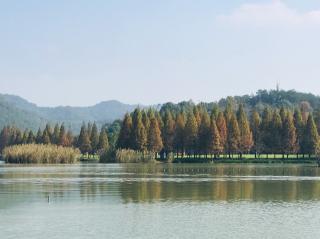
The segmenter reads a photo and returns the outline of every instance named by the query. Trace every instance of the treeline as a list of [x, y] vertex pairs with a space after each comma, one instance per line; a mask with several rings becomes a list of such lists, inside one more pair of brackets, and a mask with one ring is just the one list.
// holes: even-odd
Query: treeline
[[136, 109], [133, 113], [125, 115], [122, 124], [117, 144], [117, 148], [122, 149], [131, 149], [139, 151], [149, 151], [160, 153], [163, 157], [170, 153], [174, 153], [181, 157], [190, 156], [196, 158], [210, 155], [216, 158], [222, 155], [226, 155], [230, 158], [237, 154], [241, 157], [245, 154], [255, 154], [256, 159], [261, 154], [280, 154], [284, 155], [297, 154], [307, 155], [310, 157], [318, 152], [319, 148], [319, 138], [320, 116], [319, 111], [310, 112], [305, 102], [295, 109], [289, 109], [284, 107], [278, 108], [265, 107], [261, 112], [255, 109], [247, 113], [241, 103], [236, 109], [232, 101], [228, 101], [223, 111], [217, 104], [213, 105], [212, 109], [208, 110], [206, 105], [200, 104], [193, 107], [185, 108], [179, 111], [169, 107], [163, 108], [159, 111], [151, 109], [147, 110]]
[[66, 130], [64, 124], [56, 124], [53, 129], [50, 124], [45, 125], [47, 126], [42, 130], [40, 129], [35, 133], [31, 130], [22, 131], [18, 128], [10, 126], [7, 126], [2, 129], [0, 135], [0, 147], [1, 153], [5, 147], [16, 145], [36, 144], [51, 145], [56, 145], [64, 147], [72, 147], [79, 148], [83, 154], [89, 153], [90, 154], [95, 154], [109, 149], [109, 143], [107, 131], [106, 127], [104, 127], [99, 131], [95, 123], [82, 124], [80, 132], [77, 136], [73, 135], [71, 130]]

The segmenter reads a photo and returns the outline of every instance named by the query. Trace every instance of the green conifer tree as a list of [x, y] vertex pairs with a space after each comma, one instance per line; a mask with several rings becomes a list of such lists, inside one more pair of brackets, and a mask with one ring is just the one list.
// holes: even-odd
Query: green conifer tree
[[318, 131], [319, 134], [320, 132], [320, 109], [316, 109], [314, 113], [314, 117], [315, 123], [317, 127]]
[[185, 147], [185, 134], [184, 130], [185, 126], [185, 120], [184, 115], [183, 113], [179, 113], [176, 118], [176, 121], [175, 126], [176, 124], [174, 139], [174, 143], [177, 153], [181, 152], [183, 156], [184, 153]]
[[56, 124], [54, 128], [54, 129], [51, 141], [53, 144], [59, 144], [60, 128], [59, 124]]
[[217, 127], [219, 132], [220, 139], [220, 143], [223, 149], [222, 150], [223, 153], [227, 146], [227, 137], [228, 131], [226, 122], [225, 117], [223, 113], [224, 112], [219, 112], [218, 115], [216, 122]]
[[53, 139], [52, 135], [53, 135], [52, 129], [50, 124], [46, 124], [46, 126], [43, 132], [43, 143], [46, 144], [51, 144], [52, 142], [52, 137]]
[[15, 137], [12, 139], [13, 144], [18, 145], [22, 144], [22, 134], [20, 129], [17, 129]]
[[173, 120], [172, 115], [170, 111], [166, 111], [165, 113], [164, 120], [164, 125], [162, 134], [163, 138], [164, 149], [168, 155], [169, 152], [173, 152], [174, 148], [174, 144], [175, 126], [175, 121]]
[[34, 144], [35, 142], [35, 138], [34, 134], [32, 130], [30, 130], [28, 134], [27, 144]]
[[1, 153], [3, 149], [9, 145], [10, 135], [10, 128], [7, 126], [5, 126], [2, 130], [0, 136], [0, 145]]
[[262, 116], [261, 129], [260, 127], [261, 137], [261, 150], [262, 152], [267, 154], [267, 158], [268, 158], [268, 154], [272, 153], [273, 142], [272, 125], [272, 113], [269, 107], [266, 107], [263, 112]]
[[249, 152], [253, 145], [253, 138], [249, 123], [247, 116], [245, 112], [242, 104], [240, 104], [239, 107], [237, 115], [239, 128], [240, 132], [240, 138], [239, 147], [240, 157], [242, 157], [242, 154], [245, 153], [249, 153]]
[[124, 119], [122, 123], [117, 142], [117, 148], [128, 149], [133, 149], [133, 142], [131, 141], [132, 139], [131, 137], [133, 133], [132, 132], [132, 117], [127, 113], [124, 118]]
[[96, 123], [93, 123], [91, 131], [90, 139], [91, 145], [91, 152], [92, 154], [96, 153], [97, 149], [98, 151], [99, 138], [98, 129]]
[[220, 112], [220, 111], [219, 107], [217, 103], [214, 103], [211, 113], [210, 117], [212, 121], [213, 119], [216, 120], [217, 120], [218, 116]]
[[26, 129], [23, 134], [22, 139], [22, 144], [27, 144], [28, 142], [29, 131]]
[[67, 147], [71, 147], [73, 144], [75, 140], [75, 137], [73, 135], [71, 130], [68, 130], [66, 137], [66, 141], [64, 142], [64, 146]]
[[229, 156], [229, 158], [234, 154], [239, 152], [240, 136], [240, 132], [238, 124], [236, 117], [234, 113], [233, 112], [229, 121], [228, 128], [227, 145]]
[[303, 154], [309, 154], [309, 156], [316, 153], [318, 151], [319, 145], [319, 136], [313, 117], [310, 113], [307, 122], [307, 124], [305, 129], [302, 147], [303, 145], [303, 151], [302, 149]]
[[210, 151], [211, 142], [210, 137], [211, 136], [210, 129], [210, 118], [207, 112], [208, 111], [204, 111], [202, 115], [200, 124], [199, 129], [199, 137], [198, 135], [199, 149], [200, 153], [203, 154], [207, 155]]
[[133, 114], [132, 120], [133, 124], [132, 131], [132, 137], [131, 137], [133, 145], [133, 149], [140, 151], [144, 151], [146, 150], [147, 142], [147, 133], [143, 124], [142, 119], [141, 109], [136, 109]]
[[214, 119], [211, 119], [210, 130], [210, 144], [209, 148], [211, 153], [214, 154], [214, 158], [218, 158], [217, 157], [221, 152], [222, 154], [223, 149], [223, 145], [221, 144], [219, 132], [218, 128]]
[[304, 122], [303, 121], [301, 112], [299, 108], [296, 108], [294, 114], [294, 125], [297, 131], [297, 136], [299, 149], [298, 153], [299, 152], [301, 153], [303, 149], [303, 140], [305, 128]]
[[46, 128], [43, 132], [42, 139], [42, 143], [45, 144], [51, 144], [50, 134], [49, 133], [47, 129]]
[[288, 112], [288, 113], [285, 119], [284, 118], [283, 129], [283, 145], [284, 153], [287, 154], [287, 159], [289, 154], [295, 154], [298, 152], [298, 148], [299, 146], [297, 140], [297, 134], [296, 129], [294, 125], [294, 122], [292, 113]]
[[197, 121], [193, 113], [191, 111], [188, 115], [184, 131], [185, 138], [185, 142], [186, 150], [187, 150], [189, 154], [195, 154], [196, 152], [198, 136], [198, 128]]
[[91, 143], [86, 126], [83, 124], [81, 128], [80, 133], [78, 140], [78, 146], [80, 150], [83, 154], [87, 154], [87, 153], [91, 152]]
[[253, 150], [255, 154], [255, 158], [257, 158], [257, 153], [260, 153], [262, 148], [261, 137], [260, 127], [261, 123], [261, 119], [259, 113], [255, 110], [254, 110], [251, 115], [251, 126], [253, 138]]
[[106, 152], [109, 148], [109, 144], [107, 132], [104, 126], [103, 128], [102, 126], [99, 137], [98, 150], [100, 152]]
[[271, 129], [270, 133], [272, 134], [270, 138], [272, 139], [271, 146], [272, 144], [271, 149], [274, 154], [278, 154], [283, 153], [282, 142], [283, 139], [282, 138], [283, 133], [282, 128], [282, 122], [281, 117], [278, 111], [276, 109], [273, 114], [273, 117], [271, 123]]
[[149, 109], [148, 112], [147, 112], [143, 110], [142, 113], [142, 121], [144, 126], [147, 133], [148, 134], [150, 126], [150, 120], [152, 117], [156, 117], [154, 115], [154, 111], [151, 109]]
[[61, 124], [59, 132], [58, 141], [58, 145], [66, 147], [69, 145], [69, 142], [68, 142], [66, 133], [64, 124]]
[[38, 144], [42, 144], [42, 136], [43, 134], [40, 128], [39, 128], [36, 135], [36, 143]]

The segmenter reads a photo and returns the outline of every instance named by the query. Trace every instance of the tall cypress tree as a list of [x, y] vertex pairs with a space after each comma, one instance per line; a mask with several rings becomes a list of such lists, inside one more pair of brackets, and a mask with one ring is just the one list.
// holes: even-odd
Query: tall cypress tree
[[262, 145], [261, 143], [262, 148], [262, 152], [267, 154], [267, 158], [269, 153], [272, 153], [273, 134], [272, 133], [272, 113], [269, 107], [266, 107], [263, 112], [262, 116], [261, 129], [261, 139]]
[[223, 148], [222, 153], [227, 147], [227, 134], [228, 134], [227, 130], [227, 126], [224, 114], [222, 113], [224, 112], [219, 112], [216, 122], [217, 127], [219, 132], [220, 139], [220, 143]]
[[107, 132], [105, 128], [106, 127], [102, 127], [101, 131], [100, 132], [99, 138], [98, 151], [103, 152], [107, 151], [109, 148], [109, 144]]
[[238, 123], [240, 132], [240, 134], [239, 151], [241, 155], [240, 155], [242, 158], [242, 153], [248, 153], [252, 147], [253, 145], [253, 138], [249, 123], [247, 116], [245, 112], [242, 104], [240, 104], [237, 115], [238, 119]]
[[10, 130], [8, 126], [5, 126], [2, 130], [0, 136], [0, 148], [1, 152], [6, 146], [8, 146], [10, 138]]
[[196, 106], [194, 107], [193, 108], [193, 114], [195, 118], [197, 125], [198, 126], [200, 125], [201, 121], [200, 108]]
[[200, 124], [199, 129], [198, 143], [199, 143], [198, 147], [200, 151], [201, 154], [203, 154], [207, 155], [210, 151], [210, 142], [211, 144], [210, 137], [210, 118], [207, 112], [208, 111], [204, 111], [202, 115]]
[[157, 119], [159, 127], [160, 127], [160, 129], [161, 131], [164, 125], [162, 118], [158, 110], [157, 112], [156, 110], [155, 115], [156, 120]]
[[288, 113], [286, 109], [282, 106], [280, 109], [280, 110], [279, 114], [280, 112], [281, 121], [284, 122], [286, 120], [287, 116]]
[[209, 136], [210, 144], [209, 149], [212, 154], [214, 154], [214, 158], [218, 157], [216, 156], [223, 152], [223, 147], [221, 143], [220, 138], [218, 127], [217, 128], [216, 121], [213, 119], [211, 119], [210, 129], [209, 133], [210, 132]]
[[96, 153], [96, 152], [98, 148], [99, 140], [98, 129], [96, 123], [94, 122], [92, 126], [91, 134], [90, 137], [91, 147], [91, 151], [92, 153]]
[[259, 113], [255, 110], [254, 110], [251, 115], [251, 126], [253, 138], [253, 150], [255, 153], [255, 158], [257, 157], [257, 153], [260, 153], [262, 147], [261, 142], [261, 134], [260, 129], [261, 119]]
[[60, 128], [59, 124], [56, 124], [54, 128], [54, 129], [51, 141], [53, 144], [59, 144]]
[[314, 117], [315, 123], [317, 127], [318, 131], [319, 134], [320, 132], [320, 109], [316, 109], [314, 113]]
[[296, 108], [294, 114], [294, 124], [297, 131], [297, 136], [298, 140], [299, 150], [298, 152], [302, 152], [303, 148], [303, 142], [304, 130], [305, 126], [303, 121], [301, 112], [299, 108]]
[[214, 103], [211, 113], [210, 117], [211, 121], [212, 119], [217, 120], [218, 116], [220, 112], [220, 111], [219, 107], [217, 103]]
[[188, 115], [186, 123], [184, 133], [185, 137], [186, 151], [187, 149], [189, 154], [191, 153], [195, 154], [196, 149], [197, 145], [198, 135], [198, 128], [197, 121], [193, 113], [191, 111]]
[[270, 130], [272, 140], [271, 142], [272, 148], [271, 146], [272, 151], [274, 154], [278, 154], [283, 153], [282, 144], [282, 134], [283, 136], [282, 129], [282, 122], [281, 117], [278, 111], [276, 109], [273, 114], [273, 117], [271, 123], [271, 132]]
[[42, 143], [47, 144], [53, 143], [52, 140], [53, 136], [52, 138], [53, 133], [52, 130], [50, 123], [46, 124], [46, 126], [43, 132], [43, 137], [49, 137], [45, 139], [42, 139], [45, 141]]
[[91, 150], [91, 145], [90, 138], [88, 134], [88, 131], [84, 123], [81, 128], [80, 133], [78, 140], [78, 146], [80, 150], [83, 154], [89, 153]]
[[133, 145], [133, 149], [140, 151], [144, 151], [146, 150], [147, 142], [147, 133], [143, 124], [142, 119], [142, 115], [140, 109], [136, 109], [133, 114], [133, 118], [132, 119], [133, 123], [132, 132], [132, 137], [131, 137]]
[[30, 144], [34, 144], [35, 142], [35, 138], [34, 134], [32, 130], [30, 130], [28, 134], [28, 136], [27, 143]]
[[302, 148], [303, 146], [303, 151], [302, 149], [303, 154], [310, 154], [308, 155], [314, 154], [318, 151], [319, 147], [319, 136], [313, 117], [310, 113], [308, 119], [304, 134]]
[[74, 136], [73, 135], [71, 130], [69, 129], [66, 135], [66, 140], [64, 146], [69, 147], [71, 147], [74, 143], [76, 141]]
[[39, 128], [37, 132], [36, 139], [36, 143], [38, 144], [42, 144], [43, 143], [42, 140], [42, 134], [43, 134], [40, 128]]
[[289, 153], [290, 154], [294, 154], [298, 152], [298, 147], [299, 147], [297, 139], [297, 134], [296, 129], [294, 125], [294, 121], [293, 118], [292, 113], [288, 112], [288, 113], [285, 119], [284, 118], [283, 129], [283, 145], [284, 153], [286, 153], [288, 158]]
[[240, 136], [240, 132], [238, 124], [236, 117], [233, 112], [233, 114], [231, 116], [228, 126], [228, 134], [227, 141], [229, 157], [230, 159], [231, 154], [234, 154], [239, 152]]
[[16, 132], [16, 134], [14, 138], [13, 137], [11, 142], [16, 145], [22, 144], [22, 134], [20, 129], [17, 129]]
[[163, 144], [161, 136], [161, 132], [157, 119], [153, 116], [150, 120], [150, 126], [147, 139], [148, 139], [147, 142], [148, 149], [149, 151], [157, 153], [161, 151], [163, 147]]
[[26, 129], [23, 134], [22, 139], [22, 144], [27, 144], [28, 142], [29, 131]]
[[42, 139], [42, 143], [45, 144], [51, 144], [51, 140], [50, 137], [51, 139], [49, 131], [46, 129], [43, 131]]
[[300, 103], [300, 108], [303, 122], [305, 123], [303, 124], [306, 124], [310, 113], [311, 109], [310, 103], [307, 101], [303, 101], [301, 102]]
[[154, 113], [152, 109], [150, 109], [149, 108], [148, 113], [144, 110], [142, 112], [142, 121], [145, 128], [147, 135], [150, 127], [150, 118], [154, 117]]
[[175, 126], [175, 122], [172, 117], [172, 115], [170, 111], [166, 111], [165, 113], [164, 120], [164, 125], [162, 135], [164, 147], [164, 149], [166, 152], [167, 153], [172, 152], [174, 148], [174, 142]]
[[183, 154], [184, 154], [185, 146], [185, 131], [184, 133], [185, 125], [185, 121], [183, 113], [179, 113], [176, 118], [176, 122], [175, 125], [176, 125], [174, 138], [174, 142], [175, 148], [178, 153], [180, 152]]
[[127, 113], [125, 116], [120, 129], [119, 136], [117, 142], [117, 148], [128, 149], [133, 148], [133, 145], [131, 140], [132, 132], [132, 117]]
[[90, 139], [92, 132], [92, 128], [93, 126], [91, 122], [90, 121], [87, 125], [86, 132], [87, 130], [87, 135], [89, 136], [89, 140]]
[[58, 145], [64, 146], [65, 147], [69, 145], [69, 144], [66, 133], [64, 125], [65, 124], [61, 124], [60, 128], [59, 133]]
[[234, 99], [231, 97], [227, 97], [227, 104], [224, 112], [225, 116], [226, 124], [229, 125], [231, 118], [234, 113]]

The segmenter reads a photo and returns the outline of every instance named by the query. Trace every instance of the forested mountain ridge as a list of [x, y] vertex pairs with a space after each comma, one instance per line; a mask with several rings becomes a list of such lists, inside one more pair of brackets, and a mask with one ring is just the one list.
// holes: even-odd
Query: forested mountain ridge
[[[216, 105], [222, 109], [226, 108], [227, 102], [232, 102], [235, 110], [241, 103], [247, 111], [248, 113], [254, 109], [261, 112], [267, 107], [275, 108], [279, 108], [283, 107], [292, 110], [297, 107], [301, 108], [301, 104], [305, 105], [310, 112], [314, 109], [320, 108], [320, 96], [315, 95], [310, 93], [306, 93], [298, 92], [294, 90], [285, 91], [285, 90], [260, 90], [255, 94], [250, 95], [236, 96], [223, 98], [216, 102], [205, 103], [205, 102], [199, 103], [208, 109], [209, 111], [213, 109], [215, 105]], [[184, 101], [177, 104], [170, 103], [166, 103], [162, 105], [161, 110], [163, 112], [167, 110], [174, 111], [184, 111], [192, 108], [196, 104], [192, 101]]]
[[[83, 107], [60, 106], [58, 107], [40, 107], [18, 96], [4, 94], [0, 94], [0, 129], [6, 125], [14, 125], [19, 128], [23, 129], [27, 128], [35, 131], [40, 127], [44, 128], [46, 123], [54, 124], [63, 122], [67, 128], [71, 128], [74, 132], [78, 132], [83, 122], [96, 122], [98, 127], [106, 123], [110, 123], [117, 119], [122, 119], [126, 112], [132, 112], [138, 105], [134, 105], [124, 104], [118, 101], [112, 100], [99, 103], [93, 106]], [[256, 94], [230, 97], [224, 98], [216, 102], [206, 103], [202, 103], [208, 110], [212, 110], [216, 103], [221, 109], [225, 108], [228, 100], [234, 102], [235, 109], [242, 102], [246, 111], [250, 112], [253, 108], [261, 112], [267, 106], [280, 108], [282, 105], [286, 108], [292, 109], [303, 104], [307, 107], [309, 111], [320, 107], [320, 97], [310, 93], [303, 93], [292, 90], [287, 91], [281, 90], [259, 90]], [[161, 111], [169, 110], [179, 111], [191, 108], [196, 104], [191, 101], [185, 101], [177, 104], [171, 103], [166, 103], [161, 105]]]
[[71, 129], [76, 132], [79, 130], [83, 122], [96, 122], [99, 127], [104, 124], [113, 122], [114, 120], [122, 118], [126, 112], [131, 112], [137, 105], [124, 104], [114, 100], [102, 102], [93, 106], [83, 107], [60, 106], [58, 107], [40, 107], [18, 96], [2, 94], [0, 96], [0, 126], [1, 128], [7, 125], [14, 125], [19, 128], [23, 129], [27, 128], [36, 131], [39, 127], [44, 128], [46, 123], [64, 123], [66, 127]]

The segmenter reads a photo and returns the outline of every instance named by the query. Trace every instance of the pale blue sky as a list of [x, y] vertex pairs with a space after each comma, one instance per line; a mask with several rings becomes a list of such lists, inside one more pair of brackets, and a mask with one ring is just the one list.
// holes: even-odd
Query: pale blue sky
[[103, 100], [116, 99], [126, 103], [151, 104], [192, 99], [196, 101], [213, 101], [228, 95], [251, 94], [260, 89], [272, 89], [279, 82], [281, 88], [320, 93], [320, 0], [303, 1], [299, 0], [235, 0], [231, 1], [199, 0], [163, 0], [159, 1], [145, 0], [56, 0], [52, 1], [32, 0], [24, 1], [14, 0], [0, 1], [0, 92], [19, 95], [40, 105], [50, 106], [61, 105], [91, 105]]

